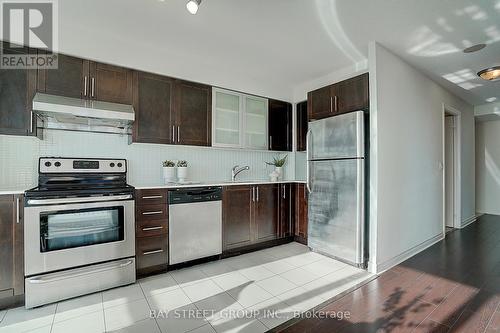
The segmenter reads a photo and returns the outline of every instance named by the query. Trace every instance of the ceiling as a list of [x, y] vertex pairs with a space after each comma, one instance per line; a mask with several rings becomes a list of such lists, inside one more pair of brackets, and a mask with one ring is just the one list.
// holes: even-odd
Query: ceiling
[[[472, 104], [482, 104], [494, 99], [500, 100], [500, 82], [487, 82], [475, 77], [475, 73], [483, 68], [500, 64], [500, 0], [271, 0], [203, 0], [197, 15], [190, 15], [185, 8], [186, 0], [79, 0], [59, 2], [59, 49], [64, 52], [91, 58], [277, 98], [291, 97], [292, 87], [366, 60], [369, 41], [376, 40]], [[478, 43], [488, 43], [486, 48], [474, 54], [462, 54], [462, 48]]]

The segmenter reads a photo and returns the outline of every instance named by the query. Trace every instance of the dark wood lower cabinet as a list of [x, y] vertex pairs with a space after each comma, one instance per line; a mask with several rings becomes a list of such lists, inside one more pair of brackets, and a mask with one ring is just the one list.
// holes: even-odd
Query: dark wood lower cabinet
[[294, 222], [295, 218], [294, 214], [295, 204], [294, 202], [295, 192], [294, 184], [280, 184], [280, 202], [279, 207], [280, 211], [278, 237], [283, 238], [294, 236]]
[[0, 308], [11, 306], [15, 301], [15, 297], [24, 294], [24, 260], [23, 225], [23, 195], [2, 195], [0, 198], [0, 262], [2, 266], [0, 272]]
[[136, 261], [137, 275], [141, 276], [166, 270], [168, 263], [168, 214], [167, 191], [164, 189], [154, 189], [150, 190], [137, 190], [135, 195], [136, 199]]
[[308, 213], [307, 189], [305, 184], [296, 184], [295, 191], [295, 240], [304, 244], [307, 244]]
[[224, 188], [223, 195], [223, 250], [227, 250], [251, 245], [253, 240], [253, 229], [252, 225], [253, 211], [253, 187], [249, 186], [230, 186]]
[[255, 243], [267, 241], [275, 239], [278, 237], [278, 227], [280, 214], [279, 185], [270, 184], [272, 185], [259, 185], [255, 186], [254, 216], [254, 241]]

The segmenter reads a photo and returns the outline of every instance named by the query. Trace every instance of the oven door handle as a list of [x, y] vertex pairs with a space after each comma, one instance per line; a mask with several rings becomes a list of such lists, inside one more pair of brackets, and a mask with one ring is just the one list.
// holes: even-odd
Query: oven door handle
[[132, 195], [128, 194], [128, 195], [107, 196], [99, 197], [80, 197], [68, 198], [46, 199], [27, 199], [27, 203], [31, 205], [44, 205], [65, 204], [74, 203], [97, 202], [105, 202], [110, 201], [125, 200], [132, 199]]
[[116, 263], [112, 263], [109, 265], [93, 269], [94, 268], [83, 268], [77, 271], [57, 273], [51, 274], [44, 276], [32, 278], [27, 279], [28, 282], [34, 284], [41, 284], [53, 282], [60, 280], [92, 274], [110, 270], [123, 268], [133, 263], [134, 261], [130, 259], [125, 262]]

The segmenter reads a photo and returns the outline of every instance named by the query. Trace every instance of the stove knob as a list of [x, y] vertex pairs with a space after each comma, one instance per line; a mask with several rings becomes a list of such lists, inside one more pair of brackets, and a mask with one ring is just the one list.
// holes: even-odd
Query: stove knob
[[122, 163], [118, 163], [117, 166], [121, 168], [122, 167]]
[[110, 165], [110, 167], [114, 167], [115, 165], [115, 163], [111, 162]]
[[45, 166], [48, 167], [50, 167], [52, 165], [51, 162], [47, 161], [46, 163], [45, 161]]
[[61, 162], [57, 161], [53, 164], [57, 167], [60, 167], [61, 166]]

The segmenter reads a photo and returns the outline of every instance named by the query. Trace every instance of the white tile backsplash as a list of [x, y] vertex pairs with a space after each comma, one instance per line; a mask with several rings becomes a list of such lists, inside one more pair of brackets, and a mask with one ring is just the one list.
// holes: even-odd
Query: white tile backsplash
[[[253, 180], [268, 179], [268, 174], [273, 171], [273, 166], [267, 166], [264, 161], [270, 161], [278, 152], [257, 151], [203, 147], [145, 144], [136, 143], [129, 145], [127, 136], [93, 133], [45, 130], [43, 141], [32, 137], [12, 136], [0, 135], [0, 190], [28, 188], [36, 185], [37, 181], [38, 158], [45, 156], [68, 157], [109, 158], [125, 158], [128, 162], [128, 183], [137, 186], [151, 186], [163, 184], [161, 162], [166, 159], [177, 160], [182, 159], [188, 161], [190, 167], [188, 179], [194, 181], [215, 181], [230, 180], [231, 174], [230, 170], [235, 164], [250, 166], [250, 170], [242, 172], [237, 178], [243, 180]], [[289, 156], [284, 169], [284, 177], [288, 180], [295, 180], [295, 153], [286, 152]]]

